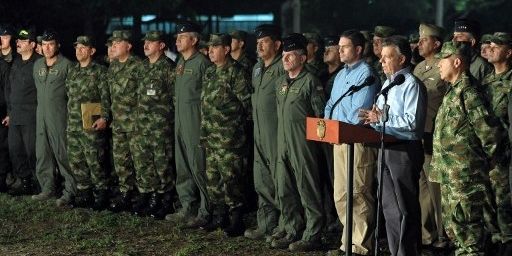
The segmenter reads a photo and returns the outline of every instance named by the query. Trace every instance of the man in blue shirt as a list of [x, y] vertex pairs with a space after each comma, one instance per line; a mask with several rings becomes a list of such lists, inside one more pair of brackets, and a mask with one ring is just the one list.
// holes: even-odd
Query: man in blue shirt
[[[381, 86], [377, 78], [373, 84], [339, 100], [353, 85], [362, 85], [369, 76], [377, 77], [370, 66], [362, 59], [365, 43], [365, 37], [357, 30], [348, 30], [341, 35], [338, 43], [340, 60], [345, 63], [345, 67], [336, 76], [332, 92], [325, 109], [325, 117], [329, 119], [332, 113], [332, 119], [353, 124], [359, 124], [358, 110], [362, 108], [371, 108], [374, 96]], [[367, 255], [372, 253], [372, 237], [374, 225], [374, 211], [375, 200], [373, 190], [374, 174], [376, 169], [377, 155], [376, 149], [367, 147], [357, 142], [354, 146], [354, 193], [353, 218], [354, 222], [353, 231], [353, 243], [351, 249], [354, 254]], [[347, 166], [346, 162], [349, 149], [347, 144], [334, 145], [334, 199], [339, 219], [344, 226], [346, 226], [346, 192]], [[348, 231], [344, 228], [341, 243], [341, 251], [347, 250], [347, 245], [343, 244]], [[339, 250], [328, 253], [334, 255], [339, 254]]]
[[[420, 208], [418, 195], [419, 175], [422, 168], [424, 157], [421, 139], [423, 135], [426, 112], [426, 91], [417, 78], [412, 75], [409, 65], [411, 57], [411, 51], [407, 40], [399, 36], [391, 36], [384, 41], [381, 60], [384, 72], [388, 78], [383, 86], [384, 90], [397, 76], [404, 75], [405, 81], [389, 90], [388, 101], [389, 109], [385, 132], [396, 137], [398, 141], [386, 146], [384, 153], [385, 166], [383, 170], [383, 180], [379, 181], [383, 187], [382, 202], [389, 248], [392, 255], [405, 256], [417, 255], [418, 243], [420, 239]], [[384, 96], [379, 96], [376, 103], [371, 110], [361, 110], [360, 118], [377, 129], [382, 129], [383, 122]]]

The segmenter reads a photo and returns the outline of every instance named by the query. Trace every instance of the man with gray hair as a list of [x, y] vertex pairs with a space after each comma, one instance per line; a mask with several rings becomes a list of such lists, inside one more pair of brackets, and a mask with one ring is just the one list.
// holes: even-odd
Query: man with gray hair
[[[407, 39], [400, 36], [392, 36], [384, 40], [380, 60], [384, 72], [388, 78], [384, 84], [376, 103], [371, 110], [360, 110], [360, 117], [366, 124], [370, 124], [378, 130], [382, 129], [385, 120], [385, 133], [396, 137], [399, 141], [385, 146], [384, 157], [379, 161], [384, 161], [382, 172], [382, 179], [378, 181], [382, 187], [382, 194], [381, 198], [386, 225], [387, 238], [391, 254], [400, 256], [417, 255], [418, 243], [420, 239], [420, 208], [418, 196], [418, 186], [420, 173], [424, 159], [422, 141], [426, 109], [426, 93], [424, 87], [411, 72], [409, 65], [411, 57], [411, 50]], [[388, 87], [393, 85], [395, 80], [400, 86]], [[383, 95], [387, 95], [387, 104]], [[400, 83], [394, 79], [404, 80]]]

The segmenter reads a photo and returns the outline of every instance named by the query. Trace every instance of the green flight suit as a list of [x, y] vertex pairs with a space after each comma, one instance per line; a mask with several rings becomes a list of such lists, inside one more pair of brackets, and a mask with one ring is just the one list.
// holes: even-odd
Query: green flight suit
[[277, 150], [277, 113], [275, 89], [277, 85], [276, 80], [285, 74], [281, 60], [282, 56], [279, 53], [272, 61], [269, 66], [265, 67], [264, 63], [261, 59], [255, 64], [252, 74], [252, 84], [254, 91], [251, 98], [252, 106], [252, 116], [254, 124], [254, 165], [253, 169], [254, 177], [254, 185], [258, 198], [257, 220], [258, 228], [269, 235], [278, 224], [279, 214], [278, 206], [275, 196], [275, 183], [276, 179], [275, 174]]
[[[512, 211], [509, 170], [508, 167], [510, 160], [510, 145], [507, 145], [505, 150], [500, 153], [499, 161], [496, 162], [496, 167], [489, 171], [489, 177], [492, 189], [492, 202], [496, 207], [496, 216], [487, 216], [486, 221], [492, 234], [492, 238], [493, 242], [497, 242], [506, 243], [512, 240]], [[512, 80], [512, 69], [510, 69], [504, 73], [498, 74], [492, 73], [486, 76], [482, 82], [482, 92], [484, 92], [486, 103], [489, 104], [489, 109], [492, 114], [500, 120], [500, 123], [503, 128], [503, 137], [505, 138], [509, 135], [505, 132], [510, 124], [508, 112], [509, 99], [508, 96], [511, 92]], [[503, 142], [509, 142], [508, 138]]]
[[276, 177], [277, 177], [276, 190], [284, 228], [286, 233], [298, 239], [303, 230], [302, 241], [319, 241], [324, 223], [322, 200], [322, 192], [319, 185], [320, 181], [317, 157], [320, 150], [317, 143], [306, 140], [306, 132], [305, 121], [307, 116], [315, 116], [320, 117], [323, 113], [325, 105], [323, 86], [317, 78], [304, 69], [295, 79], [289, 79], [286, 74], [277, 80], [276, 92], [278, 124], [278, 143]]
[[65, 183], [62, 197], [70, 201], [76, 193], [76, 184], [69, 165], [67, 153], [66, 138], [67, 114], [67, 96], [65, 84], [65, 80], [71, 65], [70, 61], [60, 54], [55, 62], [51, 67], [47, 67], [45, 58], [38, 59], [34, 64], [33, 75], [37, 91], [36, 130], [36, 175], [40, 183], [42, 192], [55, 193], [56, 180], [54, 174], [56, 167], [64, 179]]
[[481, 57], [477, 51], [473, 51], [471, 56], [470, 69], [470, 73], [480, 84], [484, 78], [488, 75], [493, 72], [493, 68], [485, 59]]
[[206, 185], [205, 160], [205, 154], [204, 149], [200, 147], [201, 105], [202, 79], [206, 69], [211, 64], [205, 56], [198, 52], [196, 52], [186, 60], [181, 56], [177, 63], [175, 86], [175, 142], [176, 180], [176, 187], [179, 198], [182, 205], [182, 212], [187, 216], [207, 217], [210, 213], [210, 207]]

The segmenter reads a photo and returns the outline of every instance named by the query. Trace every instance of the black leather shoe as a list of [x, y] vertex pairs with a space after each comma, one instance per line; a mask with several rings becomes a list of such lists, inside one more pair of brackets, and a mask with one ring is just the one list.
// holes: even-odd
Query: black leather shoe
[[245, 227], [243, 219], [243, 214], [241, 208], [236, 208], [238, 209], [233, 209], [230, 213], [229, 224], [224, 230], [225, 235], [229, 237], [235, 237], [243, 235], [245, 230]]

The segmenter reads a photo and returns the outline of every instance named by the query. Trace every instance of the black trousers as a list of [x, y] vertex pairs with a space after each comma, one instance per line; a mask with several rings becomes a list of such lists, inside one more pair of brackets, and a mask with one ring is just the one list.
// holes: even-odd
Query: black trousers
[[382, 182], [383, 190], [382, 198], [383, 212], [386, 224], [386, 231], [390, 251], [393, 256], [412, 256], [417, 255], [419, 245], [421, 244], [420, 215], [421, 214], [418, 196], [419, 190], [419, 176], [424, 160], [424, 153], [421, 141], [407, 141], [396, 144], [387, 145], [384, 151], [385, 167], [383, 171], [383, 178]]
[[0, 178], [5, 179], [7, 173], [11, 172], [11, 162], [9, 156], [8, 135], [8, 131], [9, 129], [5, 126], [0, 124]]
[[34, 122], [34, 124], [22, 125], [11, 125], [9, 129], [9, 134], [8, 138], [9, 142], [9, 151], [13, 167], [13, 172], [16, 177], [22, 178], [35, 177], [36, 156], [35, 152], [36, 126]]

